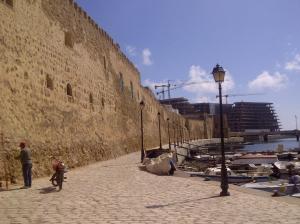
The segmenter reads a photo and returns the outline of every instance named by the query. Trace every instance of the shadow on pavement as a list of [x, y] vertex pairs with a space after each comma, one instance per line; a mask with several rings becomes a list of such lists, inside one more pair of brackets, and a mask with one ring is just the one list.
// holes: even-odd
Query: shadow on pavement
[[220, 198], [220, 196], [212, 196], [210, 197], [202, 198], [190, 200], [187, 200], [178, 202], [165, 204], [159, 205], [155, 205], [145, 206], [145, 208], [147, 208], [152, 209], [165, 207], [174, 205], [179, 204], [181, 204], [193, 202], [204, 200], [215, 198]]
[[41, 194], [45, 194], [57, 192], [56, 187], [51, 187], [53, 186], [49, 187], [38, 189], [38, 191], [39, 189]]
[[5, 189], [1, 189], [0, 187], [0, 192], [14, 191], [17, 190], [25, 190], [21, 188]]
[[146, 170], [146, 166], [142, 165], [139, 165], [138, 167], [140, 171], [142, 171], [149, 172]]

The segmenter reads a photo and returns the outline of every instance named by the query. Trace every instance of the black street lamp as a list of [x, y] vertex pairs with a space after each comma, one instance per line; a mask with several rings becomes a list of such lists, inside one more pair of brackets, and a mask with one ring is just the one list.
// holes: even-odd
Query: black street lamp
[[182, 135], [183, 128], [181, 126], [181, 122], [179, 122], [179, 128], [180, 140], [181, 146], [183, 143], [183, 133]]
[[176, 138], [176, 145], [179, 146], [179, 133], [178, 124], [174, 122], [174, 126]]
[[158, 112], [157, 116], [158, 114], [158, 118], [159, 132], [159, 139], [160, 149], [162, 149], [161, 135], [161, 131], [160, 118], [160, 112]]
[[140, 103], [140, 109], [141, 125], [141, 162], [143, 162], [145, 156], [144, 145], [144, 140], [143, 125], [143, 110], [145, 106], [145, 104], [143, 100]]
[[230, 195], [228, 191], [228, 180], [227, 169], [225, 163], [225, 159], [224, 140], [223, 119], [222, 100], [222, 89], [221, 84], [224, 80], [225, 76], [225, 71], [222, 67], [217, 64], [215, 68], [214, 66], [212, 73], [214, 77], [215, 82], [217, 82], [219, 86], [219, 104], [220, 110], [219, 108], [220, 114], [220, 127], [221, 147], [222, 160], [221, 165], [221, 186], [222, 192], [221, 190], [220, 196], [228, 196]]
[[173, 123], [173, 138], [174, 146], [176, 149], [176, 127], [174, 121]]
[[179, 143], [175, 141], [177, 141], [176, 132], [176, 124], [177, 123], [173, 122], [173, 132], [174, 140], [173, 138], [174, 142], [174, 146], [175, 154], [176, 162], [178, 162], [177, 150], [177, 146], [179, 146], [179, 144], [177, 145], [175, 144]]
[[185, 131], [184, 124], [182, 124], [182, 140], [184, 144], [186, 139]]
[[168, 134], [169, 148], [170, 151], [171, 149], [171, 144], [170, 133], [169, 120], [171, 119], [167, 118], [167, 122]]

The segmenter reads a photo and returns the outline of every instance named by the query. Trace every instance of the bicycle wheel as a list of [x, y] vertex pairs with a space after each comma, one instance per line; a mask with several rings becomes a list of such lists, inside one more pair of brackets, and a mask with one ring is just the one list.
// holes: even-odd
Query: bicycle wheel
[[58, 187], [58, 183], [59, 185], [57, 178], [58, 180], [57, 175], [56, 173], [52, 178], [51, 181], [52, 185], [56, 187], [57, 185]]

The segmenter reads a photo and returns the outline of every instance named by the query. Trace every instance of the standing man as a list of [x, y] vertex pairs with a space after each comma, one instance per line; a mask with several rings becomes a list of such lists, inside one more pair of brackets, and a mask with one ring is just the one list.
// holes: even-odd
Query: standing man
[[32, 179], [31, 180], [32, 172], [32, 167], [31, 152], [29, 148], [27, 148], [25, 143], [23, 142], [21, 142], [19, 146], [20, 146], [21, 150], [20, 155], [21, 165], [22, 163], [22, 169], [24, 181], [24, 187], [21, 188], [29, 188], [31, 187]]

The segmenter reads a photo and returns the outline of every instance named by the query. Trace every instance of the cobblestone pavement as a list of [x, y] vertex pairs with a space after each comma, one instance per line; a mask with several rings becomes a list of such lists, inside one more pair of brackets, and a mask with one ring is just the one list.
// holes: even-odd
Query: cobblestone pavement
[[138, 152], [112, 160], [98, 163], [67, 172], [68, 182], [64, 183], [64, 188], [61, 192], [53, 191], [50, 186], [49, 178], [43, 178], [34, 180], [32, 189], [6, 191], [0, 192], [0, 224], [13, 223], [31, 223], [70, 223], [74, 224], [79, 223], [162, 223], [231, 223], [300, 223], [300, 208], [299, 204], [288, 203], [274, 198], [257, 195], [238, 190], [238, 188], [230, 186], [231, 197], [217, 197], [220, 191], [219, 185], [214, 182], [195, 181], [195, 179], [170, 176], [158, 176], [139, 170], [139, 157]]

